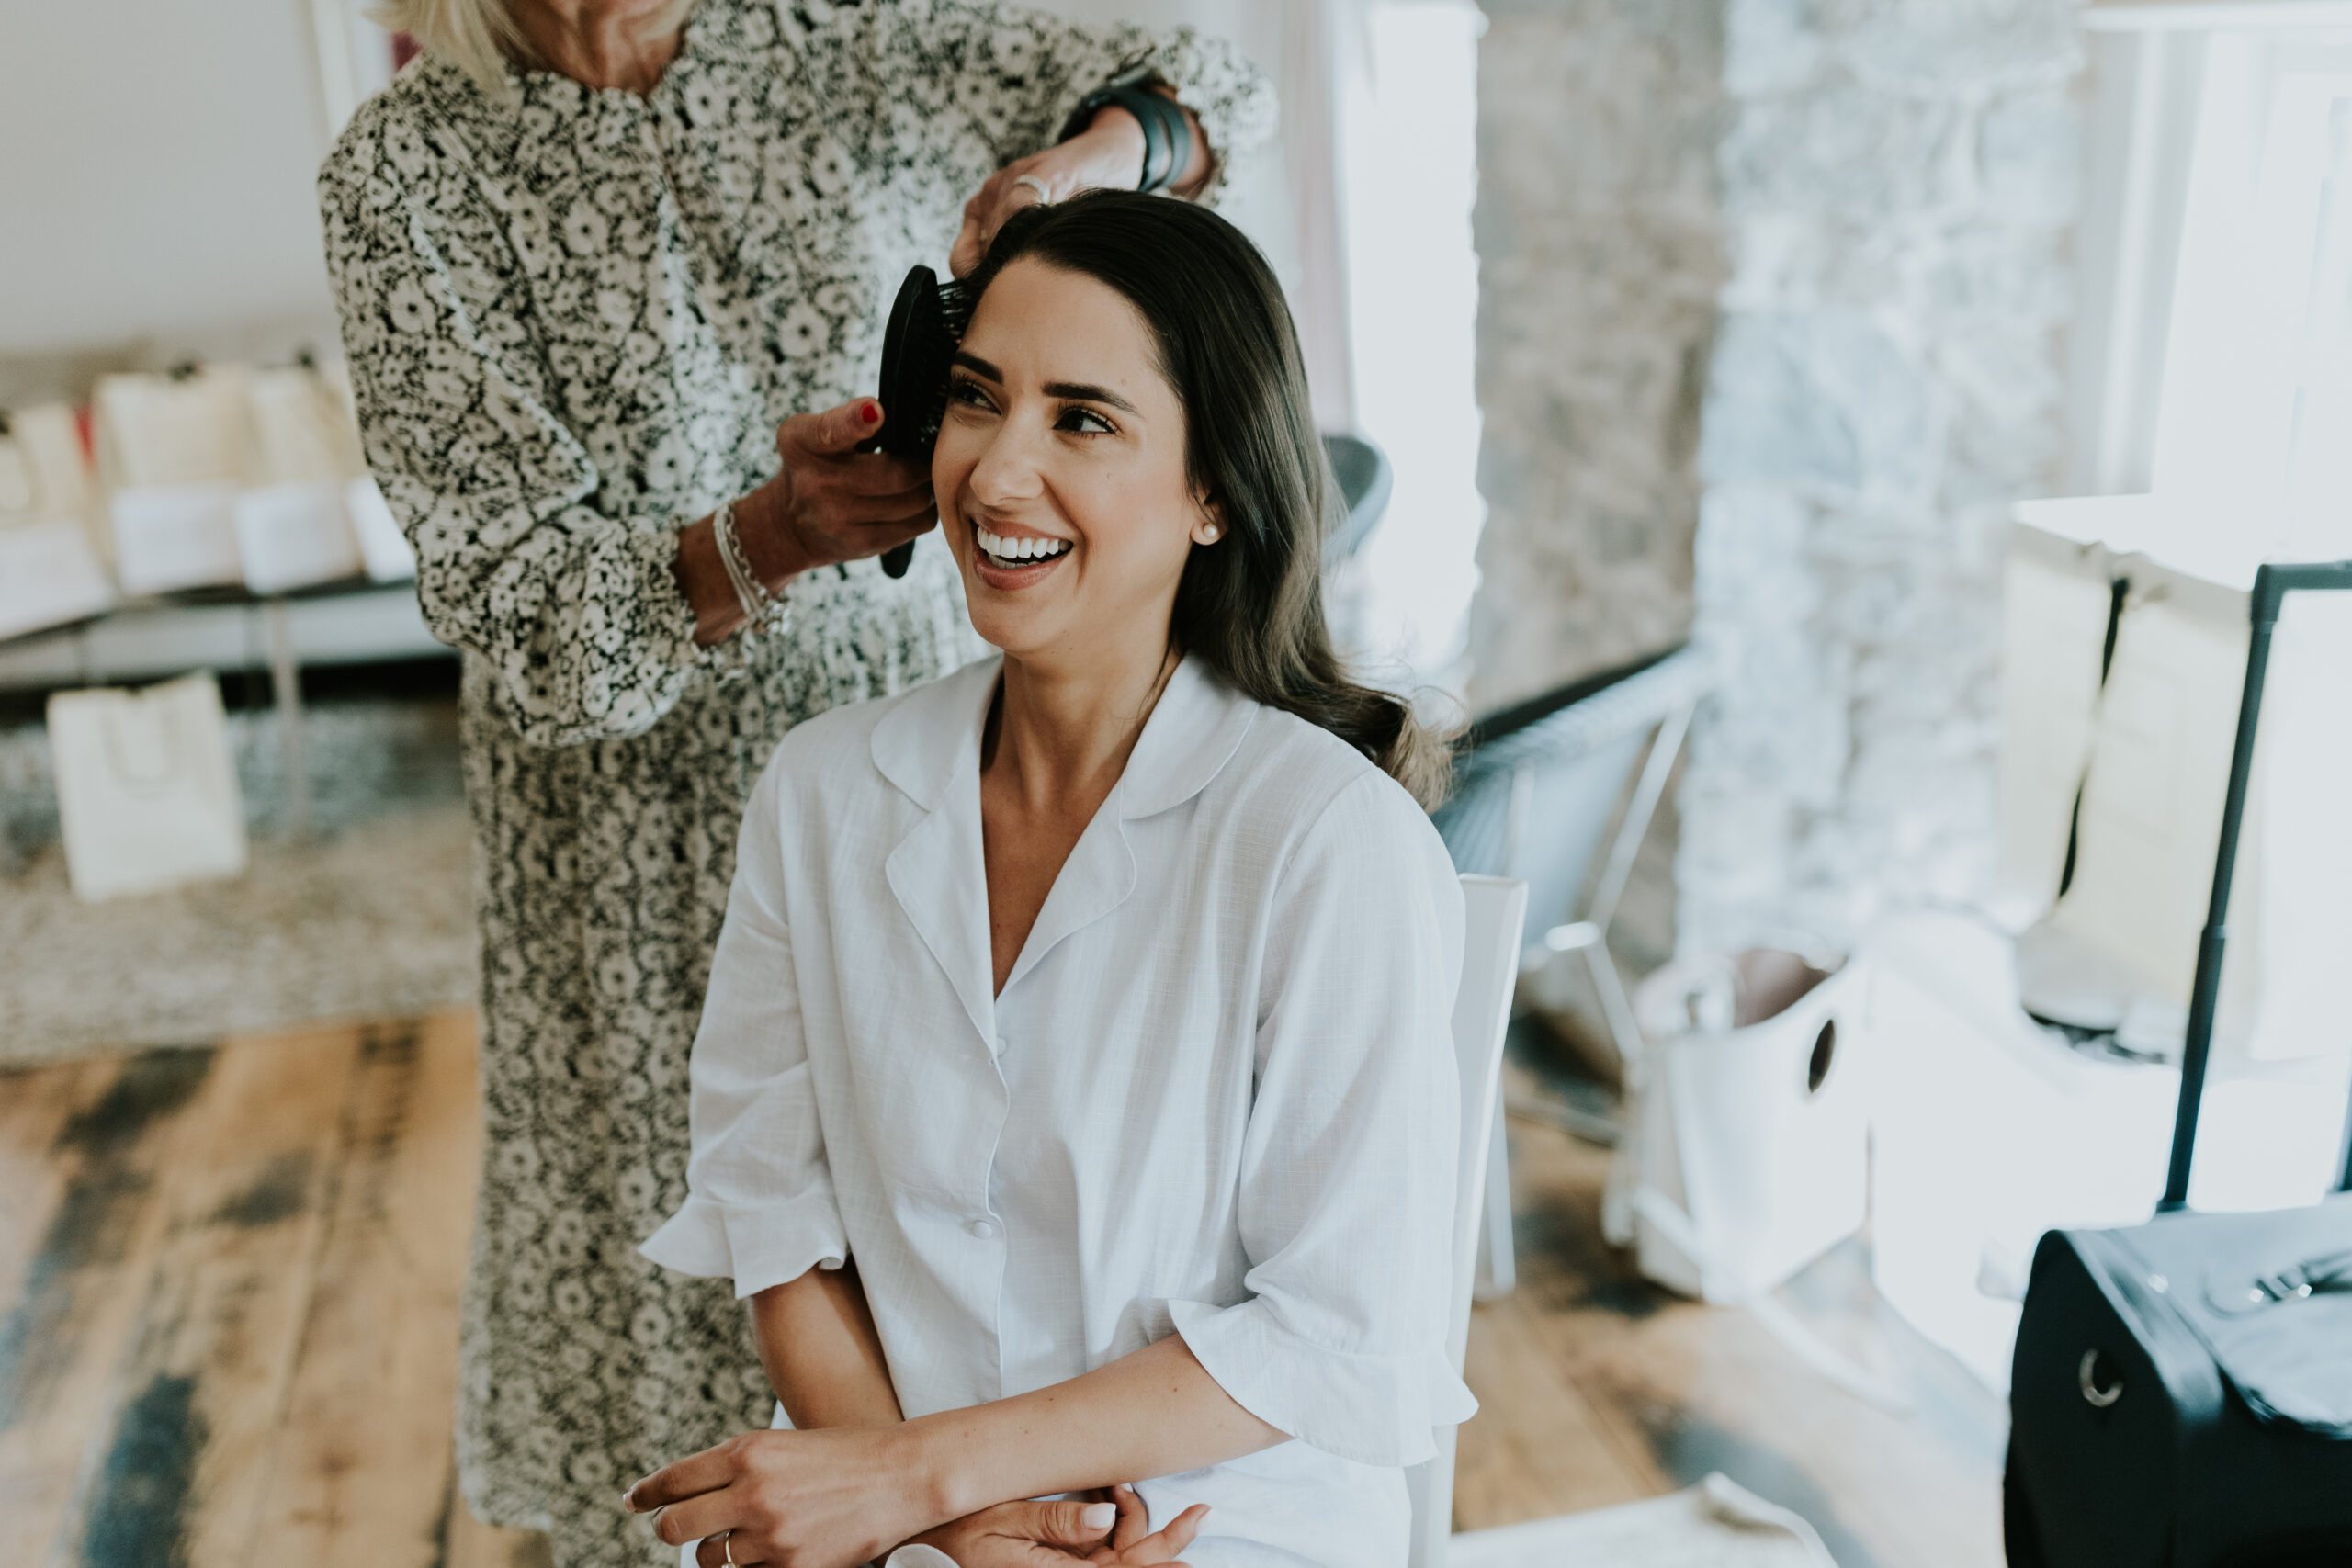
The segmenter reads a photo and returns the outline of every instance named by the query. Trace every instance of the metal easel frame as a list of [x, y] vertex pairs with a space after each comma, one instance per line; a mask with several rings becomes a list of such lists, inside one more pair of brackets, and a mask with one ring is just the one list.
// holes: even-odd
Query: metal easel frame
[[[1651, 728], [1646, 750], [1597, 856], [1597, 866], [1574, 905], [1576, 918], [1544, 931], [1542, 946], [1550, 952], [1578, 953], [1592, 981], [1611, 1042], [1624, 1062], [1638, 1060], [1643, 1043], [1626, 988], [1606, 943], [1639, 852], [1684, 746], [1697, 708], [1713, 686], [1713, 660], [1702, 652], [1685, 649], [1636, 670], [1560, 710], [1561, 714], [1627, 701], [1655, 713], [1642, 684], [1652, 680], [1670, 684], [1662, 713], [1634, 721]], [[1498, 1094], [1487, 1176], [1487, 1193], [1480, 1235], [1477, 1295], [1493, 1300], [1516, 1287], [1503, 1098]], [[1471, 868], [1525, 878], [1529, 870], [1522, 863], [1540, 771], [1586, 749], [1611, 743], [1628, 730], [1601, 721], [1585, 744], [1537, 749], [1510, 766], [1509, 798], [1492, 865]], [[1529, 732], [1555, 720], [1552, 715], [1528, 726]]]

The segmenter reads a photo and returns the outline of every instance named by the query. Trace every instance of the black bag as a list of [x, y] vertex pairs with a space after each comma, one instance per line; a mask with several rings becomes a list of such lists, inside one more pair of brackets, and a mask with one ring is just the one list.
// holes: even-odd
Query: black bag
[[2260, 568], [2252, 593], [2252, 635], [2208, 922], [2200, 940], [2166, 1193], [2150, 1224], [2114, 1231], [2049, 1232], [2037, 1248], [2014, 1353], [2004, 1534], [2012, 1568], [2342, 1568], [2352, 1563], [2352, 1126], [2339, 1192], [2309, 1209], [2205, 1216], [2183, 1211], [2217, 1001], [2228, 901], [2271, 636], [2285, 592], [2305, 589], [2352, 589], [2352, 563]]

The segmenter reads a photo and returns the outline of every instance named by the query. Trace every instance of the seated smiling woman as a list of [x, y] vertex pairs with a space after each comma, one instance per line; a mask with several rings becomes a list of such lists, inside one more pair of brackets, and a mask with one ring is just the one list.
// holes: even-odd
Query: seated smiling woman
[[[1329, 486], [1290, 317], [1266, 263], [1234, 228], [1204, 209], [1102, 192], [1014, 216], [972, 278], [983, 290], [958, 357], [932, 477], [976, 628], [1002, 654], [899, 696], [828, 712], [787, 733], [752, 798], [693, 1064], [691, 1198], [643, 1249], [672, 1269], [734, 1279], [791, 1427], [741, 1438], [640, 1480], [626, 1500], [701, 1562], [848, 1568], [919, 1538], [966, 1568], [1073, 1561], [1379, 1567], [1407, 1559], [1406, 1466], [1431, 1457], [1433, 1428], [1475, 1408], [1442, 1351], [1458, 1097], [1448, 1025], [1463, 940], [1457, 880], [1422, 806], [1443, 787], [1444, 750], [1402, 702], [1344, 678], [1322, 615], [1318, 555]], [[1013, 1501], [1121, 1484], [1114, 1540], [1082, 1501], [1057, 1513]]]

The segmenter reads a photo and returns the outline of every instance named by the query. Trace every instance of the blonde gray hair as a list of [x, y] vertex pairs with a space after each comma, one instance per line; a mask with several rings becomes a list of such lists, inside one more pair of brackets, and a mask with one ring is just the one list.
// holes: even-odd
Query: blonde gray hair
[[[424, 51], [463, 70], [493, 97], [506, 95], [509, 71], [543, 67], [513, 14], [511, 5], [531, 0], [378, 0], [370, 8], [371, 17], [389, 30], [408, 34]], [[695, 0], [670, 0], [646, 18], [647, 32], [658, 34], [678, 26], [691, 9]]]

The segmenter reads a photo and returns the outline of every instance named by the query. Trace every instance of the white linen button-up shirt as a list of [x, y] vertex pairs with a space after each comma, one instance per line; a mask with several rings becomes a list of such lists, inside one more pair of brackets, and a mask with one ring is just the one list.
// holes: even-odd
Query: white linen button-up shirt
[[1222, 1465], [1139, 1483], [1156, 1528], [1195, 1501], [1213, 1508], [1187, 1560], [1199, 1568], [1279, 1562], [1371, 1568], [1405, 1562], [1408, 1511], [1400, 1468], [1431, 1457], [1433, 1429], [1476, 1409], [1443, 1350], [1459, 1087], [1448, 1027], [1463, 944], [1459, 883], [1430, 821], [1400, 786], [1338, 737], [1233, 692], [1189, 658], [1168, 683], [1116, 786], [1071, 851], [1000, 995], [993, 995], [978, 781], [981, 736], [1001, 669], [993, 658], [899, 696], [828, 712], [788, 732], [747, 806], [735, 882], [692, 1058], [690, 1198], [643, 1249], [655, 1261], [692, 1274], [731, 1277], [742, 1296], [855, 1257], [900, 1404], [909, 1418], [1014, 1395], [1081, 1374], [1175, 1332], [1237, 1402], [1296, 1440]]

